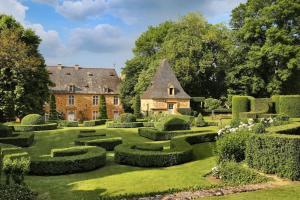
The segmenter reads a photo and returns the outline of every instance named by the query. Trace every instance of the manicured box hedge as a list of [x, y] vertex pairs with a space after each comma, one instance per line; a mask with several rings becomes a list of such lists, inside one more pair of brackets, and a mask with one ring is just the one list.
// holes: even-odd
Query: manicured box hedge
[[28, 147], [32, 145], [34, 140], [34, 134], [29, 132], [30, 133], [15, 133], [10, 137], [6, 137], [0, 138], [0, 143], [10, 144], [21, 147]]
[[87, 149], [88, 151], [87, 153], [73, 156], [55, 157], [47, 156], [43, 156], [36, 158], [31, 158], [30, 169], [30, 174], [39, 175], [52, 175], [67, 174], [79, 172], [84, 172], [96, 169], [100, 167], [105, 165], [106, 159], [106, 153], [105, 149], [98, 147], [94, 147], [84, 146], [83, 149]]
[[252, 112], [267, 113], [269, 113], [273, 111], [273, 102], [271, 98], [251, 98], [250, 103], [251, 101], [251, 106], [250, 104], [251, 110]]
[[193, 150], [191, 144], [193, 144], [205, 142], [214, 141], [217, 134], [215, 133], [208, 133], [204, 134], [194, 134], [182, 136], [174, 137], [171, 141], [171, 145], [170, 149], [167, 149], [163, 151], [154, 151], [142, 150], [136, 149], [134, 144], [126, 144], [118, 145], [115, 149], [115, 162], [128, 165], [144, 167], [164, 167], [176, 165], [191, 161], [193, 158]]
[[84, 137], [86, 138], [79, 138], [74, 141], [75, 145], [79, 145], [96, 146], [101, 147], [109, 151], [113, 150], [117, 145], [122, 144], [122, 138], [118, 137], [110, 137], [112, 138], [106, 137], [88, 137], [90, 138]]
[[250, 100], [249, 96], [233, 96], [232, 99], [232, 118], [235, 119], [239, 119], [239, 116], [240, 112], [246, 112], [250, 111]]
[[300, 125], [287, 125], [286, 128], [282, 129], [280, 129], [277, 131], [275, 132], [281, 134], [296, 135], [300, 135]]
[[81, 132], [78, 134], [78, 138], [93, 137], [99, 137], [106, 136], [106, 134], [104, 133], [90, 132]]
[[191, 116], [177, 115], [169, 115], [165, 117], [161, 120], [162, 121], [156, 123], [155, 126], [155, 128], [161, 131], [166, 131], [183, 130], [190, 130]]
[[143, 127], [143, 123], [145, 122], [133, 122], [123, 123], [111, 122], [107, 122], [106, 125], [107, 128], [132, 128]]
[[280, 114], [285, 114], [289, 116], [290, 117], [300, 117], [300, 95], [280, 95], [279, 102], [279, 110]]
[[100, 119], [98, 120], [93, 120], [87, 121], [83, 121], [83, 126], [88, 127], [102, 125], [106, 123], [107, 119]]
[[196, 133], [200, 133], [203, 131], [196, 130], [198, 131], [192, 130], [188, 130], [170, 131], [159, 131], [158, 129], [154, 128], [143, 127], [138, 129], [138, 134], [143, 137], [145, 137], [152, 140], [157, 141], [169, 140], [174, 137], [176, 136], [190, 134]]
[[54, 149], [51, 150], [51, 157], [55, 157], [72, 156], [84, 154], [88, 152], [88, 149], [80, 147], [70, 147], [70, 148]]
[[246, 160], [249, 166], [256, 169], [260, 170], [266, 173], [274, 173], [282, 177], [288, 178], [294, 180], [300, 180], [300, 136], [296, 136], [279, 134], [254, 134], [249, 137], [249, 139], [246, 150]]
[[58, 123], [59, 127], [78, 127], [79, 126], [79, 122], [77, 121], [73, 121], [63, 120], [59, 120]]
[[49, 124], [33, 125], [14, 125], [13, 127], [16, 132], [22, 132], [35, 131], [52, 130], [57, 129], [57, 123], [49, 123]]
[[164, 147], [163, 149], [163, 145], [159, 144], [150, 144], [144, 143], [146, 144], [138, 144], [133, 146], [132, 148], [135, 149], [147, 151], [163, 151]]

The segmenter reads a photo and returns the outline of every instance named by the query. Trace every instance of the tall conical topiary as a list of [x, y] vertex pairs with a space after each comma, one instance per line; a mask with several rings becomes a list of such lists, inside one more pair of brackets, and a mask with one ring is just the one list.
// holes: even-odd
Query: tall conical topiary
[[141, 116], [141, 103], [140, 96], [138, 93], [135, 97], [134, 110], [134, 114], [136, 118], [140, 118]]
[[57, 112], [56, 109], [56, 99], [54, 95], [52, 94], [51, 93], [50, 100], [50, 107], [49, 116], [49, 120], [57, 120], [58, 118]]
[[107, 113], [107, 109], [106, 104], [105, 97], [104, 95], [100, 95], [99, 110], [99, 119], [106, 119], [108, 118]]

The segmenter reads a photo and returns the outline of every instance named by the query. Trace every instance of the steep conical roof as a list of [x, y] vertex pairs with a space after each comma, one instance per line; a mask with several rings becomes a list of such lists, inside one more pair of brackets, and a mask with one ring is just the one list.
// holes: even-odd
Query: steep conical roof
[[[173, 98], [190, 99], [190, 96], [185, 92], [177, 79], [175, 74], [171, 68], [167, 60], [168, 59], [163, 59], [161, 63], [158, 67], [149, 87], [147, 89], [143, 94], [140, 99], [148, 99], [167, 98]], [[175, 90], [175, 94], [171, 96], [171, 95], [168, 94], [168, 89], [171, 85]]]

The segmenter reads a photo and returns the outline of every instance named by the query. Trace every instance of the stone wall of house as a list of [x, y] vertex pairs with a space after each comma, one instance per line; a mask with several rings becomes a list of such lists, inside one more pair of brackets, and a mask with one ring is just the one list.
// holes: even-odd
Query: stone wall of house
[[177, 109], [180, 108], [190, 108], [190, 100], [188, 99], [141, 99], [141, 111], [144, 113], [154, 111], [159, 111], [157, 112], [163, 111], [168, 112], [168, 104], [174, 104], [174, 113], [177, 113]]
[[[93, 112], [98, 112], [99, 110], [99, 103], [98, 101], [98, 105], [93, 105], [93, 96], [98, 96], [100, 95], [92, 94], [63, 94], [57, 93], [59, 94], [55, 94], [57, 111], [63, 113], [66, 120], [67, 118], [68, 120], [68, 115], [70, 112], [74, 112], [75, 116], [75, 120], [92, 120], [93, 118]], [[123, 109], [119, 97], [118, 100], [118, 105], [114, 105], [114, 96], [118, 97], [118, 95], [116, 95], [106, 94], [105, 97], [107, 109], [108, 119], [112, 119], [123, 112]], [[69, 100], [68, 100], [70, 95], [74, 95], [74, 105], [69, 105]], [[49, 113], [49, 107], [48, 103], [45, 107], [46, 114], [48, 111]], [[97, 98], [100, 99], [100, 97]]]

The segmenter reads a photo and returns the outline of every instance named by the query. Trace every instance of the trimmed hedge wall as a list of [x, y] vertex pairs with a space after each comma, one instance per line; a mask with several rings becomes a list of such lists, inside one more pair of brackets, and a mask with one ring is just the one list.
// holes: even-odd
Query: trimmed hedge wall
[[115, 149], [115, 162], [120, 163], [118, 164], [123, 164], [142, 167], [164, 167], [176, 165], [188, 162], [193, 159], [193, 150], [191, 144], [201, 143], [206, 142], [214, 141], [217, 134], [215, 133], [208, 133], [204, 134], [197, 134], [185, 135], [184, 137], [180, 136], [172, 138], [171, 143], [170, 149], [162, 151], [153, 151], [141, 150], [135, 149], [135, 144], [126, 144], [118, 145]]
[[275, 113], [280, 113], [279, 108], [279, 103], [280, 95], [273, 95], [271, 98], [274, 104], [274, 109]]
[[78, 127], [79, 126], [79, 122], [77, 121], [73, 121], [63, 120], [59, 120], [58, 123], [59, 127]]
[[289, 116], [290, 117], [300, 117], [300, 95], [280, 95], [279, 100], [279, 113], [281, 114], [285, 114]]
[[88, 149], [87, 149], [80, 147], [70, 147], [70, 148], [54, 149], [51, 150], [51, 157], [55, 157], [72, 156], [84, 154], [88, 152]]
[[91, 137], [79, 138], [74, 141], [75, 145], [81, 145], [92, 146], [96, 146], [101, 147], [109, 151], [115, 150], [114, 149], [116, 145], [122, 144], [122, 138], [120, 137], [107, 137], [103, 136], [105, 137]]
[[194, 130], [188, 130], [170, 131], [159, 131], [158, 129], [154, 128], [143, 127], [138, 129], [138, 134], [143, 137], [156, 141], [170, 140], [172, 138], [176, 136], [184, 135], [189, 134], [200, 133], [204, 131]]
[[164, 147], [163, 149], [163, 145], [159, 144], [150, 144], [147, 143], [143, 144], [138, 144], [133, 146], [132, 148], [135, 149], [147, 151], [163, 151]]
[[12, 184], [8, 185], [0, 184], [0, 195], [1, 193], [0, 199], [3, 200], [37, 200], [38, 198], [38, 193], [35, 192], [31, 190], [28, 186], [24, 185]]
[[83, 121], [83, 126], [88, 127], [101, 125], [105, 124], [107, 120], [105, 119], [101, 119], [97, 120], [93, 120], [87, 121]]
[[49, 124], [33, 125], [14, 125], [13, 127], [16, 132], [22, 132], [35, 131], [52, 130], [57, 129], [57, 123], [49, 123]]
[[250, 108], [251, 106], [251, 111], [254, 112], [265, 113], [269, 113], [273, 111], [273, 103], [272, 99], [268, 98], [254, 98], [252, 97], [250, 101], [251, 103]]
[[93, 137], [99, 137], [106, 136], [106, 134], [104, 133], [88, 132], [81, 132], [78, 134], [78, 138]]
[[[59, 157], [43, 156], [37, 158], [31, 159], [30, 168], [30, 174], [39, 175], [54, 175], [67, 174], [79, 172], [84, 172], [96, 169], [105, 165], [106, 159], [106, 152], [103, 148], [97, 147], [93, 147], [85, 146], [81, 149], [87, 149], [88, 151], [87, 153], [78, 155], [70, 156]], [[75, 147], [78, 148], [80, 147]]]
[[9, 137], [6, 137], [0, 138], [0, 143], [10, 144], [13, 145], [21, 147], [28, 147], [32, 145], [34, 140], [34, 134], [32, 133], [16, 133]]
[[106, 125], [107, 128], [132, 128], [143, 127], [144, 122], [133, 122], [123, 123], [111, 122], [107, 122]]
[[300, 135], [300, 125], [296, 125], [294, 126], [288, 126], [287, 128], [281, 129], [275, 132], [281, 134], [296, 135]]
[[165, 131], [182, 130], [189, 130], [190, 128], [190, 116], [171, 115], [169, 115], [165, 117], [161, 120], [161, 121], [155, 124], [155, 128], [156, 128], [161, 131]]
[[277, 134], [254, 134], [249, 137], [249, 139], [246, 150], [246, 160], [249, 166], [256, 169], [260, 170], [266, 173], [274, 173], [282, 177], [288, 178], [294, 180], [300, 180], [300, 137], [296, 136]]
[[246, 112], [250, 111], [250, 103], [249, 96], [233, 96], [232, 99], [232, 118], [235, 119], [239, 119], [239, 113], [242, 112]]

